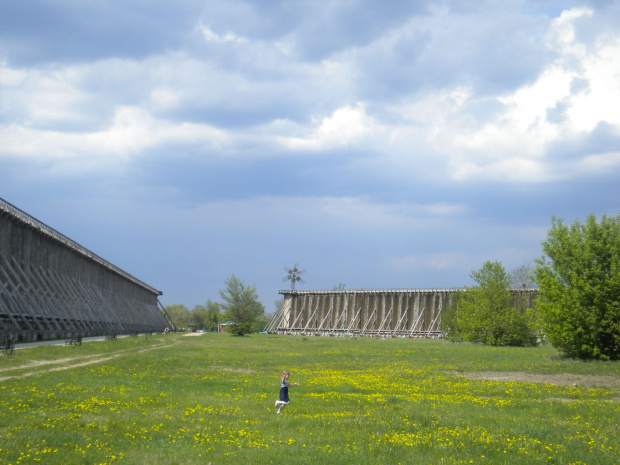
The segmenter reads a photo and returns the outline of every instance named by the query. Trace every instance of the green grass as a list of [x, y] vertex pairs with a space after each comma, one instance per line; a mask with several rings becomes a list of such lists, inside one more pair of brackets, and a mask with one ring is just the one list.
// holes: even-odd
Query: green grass
[[[241, 338], [217, 334], [190, 337], [174, 334], [86, 343], [77, 347], [48, 347], [18, 350], [13, 357], [0, 357], [0, 464], [234, 464], [306, 463], [311, 464], [616, 464], [620, 463], [620, 394], [618, 384], [596, 387], [472, 379], [460, 375], [478, 371], [523, 372], [543, 375], [608, 376], [620, 379], [620, 364], [611, 362], [583, 362], [560, 357], [553, 348], [497, 348], [435, 340], [345, 338], [257, 335]], [[284, 368], [291, 370], [291, 381], [303, 384], [291, 389], [291, 404], [278, 416], [273, 406], [279, 390], [279, 374]]]

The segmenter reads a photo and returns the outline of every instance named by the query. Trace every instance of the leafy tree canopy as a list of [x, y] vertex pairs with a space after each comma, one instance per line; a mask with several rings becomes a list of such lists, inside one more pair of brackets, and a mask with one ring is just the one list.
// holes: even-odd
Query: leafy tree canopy
[[220, 304], [220, 308], [223, 310], [224, 318], [231, 322], [229, 331], [236, 335], [242, 336], [256, 330], [256, 323], [258, 319], [264, 316], [264, 305], [258, 301], [258, 297], [255, 286], [248, 286], [233, 274], [230, 278], [225, 281], [226, 288], [220, 291], [220, 295], [224, 302]]
[[221, 317], [219, 304], [208, 299], [205, 306], [207, 314], [205, 320], [205, 324], [204, 329], [210, 332], [217, 331], [218, 327]]
[[594, 215], [589, 215], [583, 224], [577, 220], [570, 226], [564, 224], [560, 218], [554, 217], [546, 239], [542, 244], [544, 255], [536, 261], [535, 277], [539, 286], [540, 296], [537, 304], [545, 333], [550, 342], [563, 353], [572, 357], [608, 360], [620, 358], [620, 215], [613, 217], [603, 216], [598, 223]]
[[205, 307], [201, 305], [196, 305], [190, 312], [190, 327], [193, 327], [193, 329], [204, 329], [206, 317], [207, 317], [207, 312]]
[[442, 322], [447, 338], [454, 341], [460, 341], [479, 342], [484, 344], [522, 346], [535, 345], [537, 339], [534, 330], [532, 311], [519, 307], [510, 289], [511, 279], [500, 262], [494, 262], [486, 261], [480, 270], [471, 272], [470, 276], [476, 281], [477, 285], [458, 292], [453, 297], [452, 303], [446, 310]]
[[168, 316], [172, 321], [174, 325], [177, 329], [186, 328], [189, 326], [191, 318], [189, 309], [183, 304], [172, 304], [164, 307]]

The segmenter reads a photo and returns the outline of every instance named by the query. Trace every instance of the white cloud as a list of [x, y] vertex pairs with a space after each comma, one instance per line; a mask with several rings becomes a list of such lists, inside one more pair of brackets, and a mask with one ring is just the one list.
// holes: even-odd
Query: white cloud
[[[548, 65], [535, 81], [518, 89], [514, 92], [495, 97], [504, 109], [492, 115], [486, 121], [472, 118], [468, 111], [481, 101], [473, 94], [461, 93], [461, 98], [452, 100], [452, 109], [446, 108], [446, 97], [436, 99], [430, 110], [413, 107], [419, 116], [411, 118], [424, 125], [437, 151], [445, 155], [449, 161], [451, 176], [457, 180], [469, 180], [500, 179], [511, 182], [540, 182], [581, 176], [585, 167], [590, 173], [595, 166], [619, 167], [615, 153], [593, 157], [588, 153], [581, 154], [582, 163], [574, 163], [567, 166], [559, 160], [547, 160], [549, 148], [558, 141], [568, 139], [592, 130], [600, 123], [604, 122], [620, 127], [620, 37], [603, 36], [585, 52], [586, 46], [576, 40], [572, 21], [591, 15], [591, 10], [579, 9], [565, 12], [553, 23], [548, 44], [559, 54], [558, 59]], [[586, 90], [572, 86], [576, 81], [589, 83]], [[550, 111], [556, 111], [557, 117], [549, 119]], [[432, 101], [432, 97], [425, 97], [424, 102]]]
[[171, 88], [161, 87], [153, 90], [150, 94], [150, 98], [153, 103], [159, 108], [168, 109], [172, 108], [177, 107], [181, 100], [182, 96], [181, 92], [178, 91]]
[[113, 119], [107, 128], [96, 132], [75, 132], [44, 130], [13, 126], [0, 128], [0, 136], [3, 141], [0, 156], [28, 156], [36, 158], [74, 158], [88, 160], [102, 156], [112, 159], [124, 158], [151, 148], [171, 143], [199, 143], [205, 146], [212, 146], [227, 140], [223, 132], [205, 125], [185, 123], [175, 124], [154, 118], [144, 110], [133, 107], [122, 107], [117, 109]]
[[620, 36], [616, 37], [607, 37], [596, 43], [596, 49], [584, 57], [581, 64], [583, 71], [580, 77], [589, 83], [588, 90], [571, 96], [567, 116], [571, 129], [576, 131], [583, 130], [592, 130], [600, 121], [615, 125], [620, 126]]
[[41, 126], [77, 124], [89, 117], [80, 113], [80, 108], [88, 98], [87, 94], [75, 84], [80, 78], [80, 72], [77, 68], [65, 67], [52, 67], [16, 69], [5, 66], [0, 68], [0, 84], [7, 87], [3, 89], [2, 104], [2, 109], [8, 121], [21, 126]]
[[197, 27], [207, 42], [246, 42], [247, 40], [236, 35], [230, 32], [223, 35], [220, 35], [212, 31], [211, 27], [201, 24]]
[[[559, 56], [532, 81], [510, 93], [477, 95], [475, 87], [465, 83], [404, 93], [398, 104], [376, 97], [370, 102], [358, 103], [359, 62], [379, 45], [387, 50], [396, 47], [398, 34], [411, 34], [411, 24], [423, 23], [423, 18], [403, 21], [402, 25], [387, 31], [366, 50], [361, 46], [352, 53], [341, 53], [321, 62], [296, 62], [294, 56], [277, 51], [284, 38], [278, 37], [272, 42], [252, 43], [232, 33], [219, 34], [203, 24], [199, 30], [206, 40], [218, 42], [244, 42], [228, 64], [221, 56], [204, 58], [184, 52], [168, 52], [140, 61], [111, 59], [60, 68], [11, 69], [5, 63], [0, 69], [0, 84], [13, 86], [5, 97], [5, 108], [14, 115], [11, 126], [0, 127], [7, 141], [0, 154], [35, 154], [42, 156], [78, 157], [83, 149], [90, 154], [107, 153], [129, 156], [173, 142], [222, 149], [254, 157], [283, 156], [299, 151], [317, 152], [338, 149], [373, 151], [383, 172], [410, 179], [413, 171], [460, 181], [498, 179], [510, 182], [541, 182], [579, 176], [585, 165], [590, 170], [617, 167], [615, 154], [582, 154], [582, 166], [576, 163], [566, 167], [548, 159], [549, 146], [595, 128], [601, 121], [620, 127], [620, 37], [606, 35], [589, 45], [588, 54], [574, 32], [574, 21], [589, 19], [591, 10], [577, 9], [565, 12], [550, 26], [547, 46]], [[221, 114], [224, 122], [249, 120], [246, 128], [217, 129]], [[78, 131], [56, 128], [56, 124], [89, 126]], [[574, 89], [576, 80], [587, 84], [587, 88]], [[209, 115], [204, 122], [194, 115]], [[478, 111], [487, 105], [492, 111]]]
[[620, 151], [611, 151], [613, 152], [608, 152], [602, 155], [592, 155], [585, 157], [581, 163], [579, 163], [578, 167], [582, 172], [590, 174], [605, 174], [617, 171], [620, 167]]
[[359, 103], [354, 107], [348, 106], [336, 109], [331, 116], [318, 120], [313, 121], [315, 128], [305, 139], [296, 137], [290, 138], [284, 137], [280, 140], [286, 147], [299, 150], [318, 150], [355, 145], [365, 142], [381, 139], [383, 134], [384, 130], [378, 122], [367, 115], [363, 104]]
[[590, 8], [574, 8], [562, 12], [559, 17], [553, 20], [550, 32], [550, 38], [553, 42], [549, 45], [553, 47], [557, 44], [564, 48], [566, 52], [572, 54], [585, 55], [585, 45], [575, 42], [575, 34], [574, 21], [580, 18], [592, 16], [593, 12]]
[[27, 72], [25, 70], [17, 69], [13, 69], [5, 65], [7, 64], [2, 64], [0, 67], [0, 85], [3, 86], [11, 87], [19, 85], [25, 80], [27, 76]]

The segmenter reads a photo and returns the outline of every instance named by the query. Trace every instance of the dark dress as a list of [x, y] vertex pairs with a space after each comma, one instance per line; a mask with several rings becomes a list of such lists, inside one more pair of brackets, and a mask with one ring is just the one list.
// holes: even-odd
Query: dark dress
[[285, 380], [285, 381], [281, 383], [281, 387], [279, 396], [279, 400], [283, 402], [288, 403], [290, 402], [288, 392], [289, 384], [288, 380]]

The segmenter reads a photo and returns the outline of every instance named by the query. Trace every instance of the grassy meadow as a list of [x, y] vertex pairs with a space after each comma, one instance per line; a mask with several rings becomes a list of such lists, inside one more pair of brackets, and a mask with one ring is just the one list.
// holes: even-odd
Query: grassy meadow
[[[620, 363], [584, 362], [560, 357], [553, 348], [499, 348], [468, 344], [454, 344], [441, 340], [346, 338], [258, 335], [238, 338], [223, 334], [192, 336], [173, 334], [85, 343], [76, 347], [53, 346], [18, 350], [14, 356], [0, 356], [0, 464], [261, 464], [610, 464], [620, 464]], [[292, 381], [302, 385], [290, 389], [291, 404], [278, 416], [273, 405], [278, 395], [280, 371], [290, 369]], [[509, 379], [531, 376], [528, 382]], [[491, 379], [503, 373], [509, 378]]]

